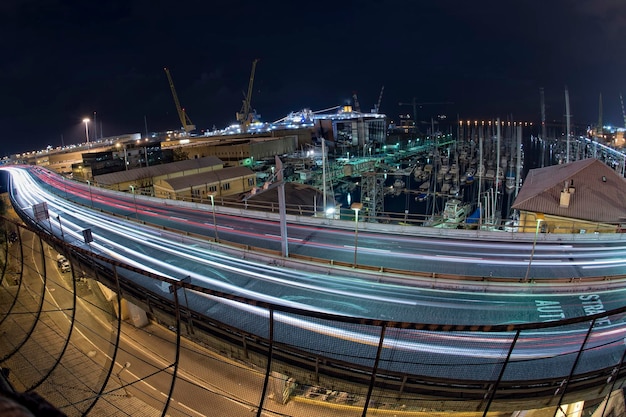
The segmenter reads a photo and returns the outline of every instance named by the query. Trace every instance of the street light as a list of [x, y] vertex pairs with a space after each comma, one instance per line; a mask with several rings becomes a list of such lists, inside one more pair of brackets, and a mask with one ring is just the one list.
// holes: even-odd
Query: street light
[[528, 280], [531, 264], [532, 261], [534, 256], [536, 244], [540, 227], [541, 222], [545, 219], [544, 215], [541, 213], [536, 213], [536, 228], [535, 235], [532, 248], [526, 273], [525, 277], [524, 282], [527, 282]]
[[135, 208], [136, 219], [139, 220], [138, 217], [138, 212], [136, 200], [135, 186], [133, 185], [129, 185], [129, 186], [131, 190], [133, 195], [133, 199]]
[[214, 199], [214, 194], [210, 194], [209, 196], [211, 201], [212, 211], [213, 223], [214, 227], [215, 239], [216, 242], [219, 242], [217, 227], [216, 222], [215, 208]]
[[88, 118], [84, 118], [83, 121], [85, 124], [85, 128], [86, 142], [89, 148], [89, 135], [88, 124], [90, 121], [90, 119]]
[[61, 234], [62, 240], [65, 241], [64, 234], [61, 221], [60, 215], [56, 215], [58, 223], [59, 221], [59, 226]]
[[356, 202], [351, 204], [350, 208], [355, 211], [355, 232], [354, 253], [354, 257], [353, 266], [356, 267], [357, 265], [357, 258], [358, 236], [358, 215], [363, 206], [363, 204], [359, 202]]
[[121, 145], [119, 142], [115, 144], [118, 149], [118, 153], [121, 146], [122, 147], [123, 147], [124, 158], [124, 162], [125, 170], [128, 170], [128, 160], [126, 148], [127, 150], [127, 148], [125, 143]]
[[86, 180], [89, 188], [89, 192], [91, 204], [91, 208], [93, 209], [93, 200], [91, 188], [91, 184], [90, 180]]
[[128, 369], [131, 365], [131, 363], [129, 362], [125, 362], [120, 371], [116, 373], [116, 375], [125, 393], [126, 397], [131, 397], [131, 394], [127, 391], [126, 386], [123, 382], [121, 378], [121, 374], [124, 370]]

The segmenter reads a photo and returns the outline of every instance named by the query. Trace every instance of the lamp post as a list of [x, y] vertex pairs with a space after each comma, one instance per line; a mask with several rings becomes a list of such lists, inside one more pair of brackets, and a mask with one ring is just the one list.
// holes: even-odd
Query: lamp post
[[89, 146], [89, 132], [88, 125], [90, 121], [90, 119], [88, 118], [84, 118], [83, 121], [84, 124], [85, 122], [85, 129], [86, 141], [88, 148]]
[[121, 374], [124, 370], [128, 369], [131, 365], [131, 363], [126, 361], [120, 370], [120, 371], [116, 373], [116, 375], [125, 393], [126, 397], [131, 397], [131, 394], [127, 391], [126, 387], [123, 382], [121, 378]]
[[58, 223], [59, 221], [59, 226], [61, 234], [62, 239], [64, 242], [64, 234], [61, 221], [60, 215], [56, 215]]
[[115, 144], [118, 150], [118, 153], [121, 148], [123, 150], [124, 158], [124, 165], [126, 172], [128, 169], [128, 162], [127, 147], [125, 143], [124, 144], [120, 144], [119, 142]]
[[534, 256], [536, 245], [537, 240], [541, 222], [544, 220], [544, 215], [540, 213], [536, 213], [536, 228], [535, 235], [532, 248], [526, 273], [525, 277], [524, 282], [527, 282], [528, 280], [531, 264]]
[[93, 200], [91, 188], [91, 184], [90, 180], [86, 180], [89, 188], [89, 192], [91, 204], [91, 208], [93, 209]]
[[218, 242], [219, 242], [217, 227], [216, 222], [215, 208], [214, 199], [214, 194], [210, 194], [209, 196], [211, 201], [212, 213], [214, 229], [215, 237], [215, 241]]
[[351, 204], [350, 208], [355, 211], [355, 231], [354, 252], [354, 256], [353, 267], [357, 267], [357, 258], [358, 236], [358, 215], [363, 206], [363, 204], [359, 202], [356, 202]]
[[139, 220], [138, 215], [138, 210], [136, 200], [135, 186], [133, 185], [129, 185], [130, 188], [132, 192], [133, 196], [134, 205], [135, 209], [136, 219]]

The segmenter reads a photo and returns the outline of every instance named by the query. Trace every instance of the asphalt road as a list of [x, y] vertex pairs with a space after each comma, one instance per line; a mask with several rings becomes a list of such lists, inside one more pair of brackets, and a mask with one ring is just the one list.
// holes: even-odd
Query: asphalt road
[[[74, 196], [68, 199], [49, 193], [36, 182], [15, 173], [13, 185], [22, 208], [46, 201], [52, 221], [42, 221], [42, 226], [73, 244], [82, 246], [82, 229], [91, 228], [94, 238], [90, 250], [174, 278], [190, 276], [194, 284], [282, 305], [342, 315], [417, 323], [486, 325], [547, 322], [599, 313], [624, 305], [624, 290], [620, 287], [603, 290], [589, 289], [557, 293], [553, 289], [526, 291], [528, 284], [519, 286], [519, 292], [467, 292], [382, 283], [363, 278], [344, 270], [328, 275], [261, 264], [222, 254], [209, 244], [123, 220], [76, 204], [77, 198], [96, 208], [116, 209], [144, 218], [196, 232], [203, 230], [210, 235], [216, 231], [207, 213], [143, 202], [135, 209], [135, 199], [109, 194], [101, 194], [74, 183], [59, 189]], [[419, 375], [482, 380], [491, 378], [514, 338], [512, 333], [394, 331], [386, 336], [385, 353], [394, 360], [384, 361], [382, 366]], [[480, 242], [360, 233], [358, 249], [359, 257], [393, 266], [406, 265], [429, 271], [429, 263], [467, 270], [484, 267], [484, 258], [488, 267], [525, 272], [528, 266], [529, 243]], [[534, 379], [566, 376], [575, 362], [577, 349], [583, 344], [588, 322], [571, 327], [524, 332], [516, 345], [504, 379]], [[378, 341], [377, 329], [346, 326], [333, 322], [320, 323], [310, 318], [277, 315], [276, 319], [281, 325], [275, 334], [277, 340], [347, 360], [363, 360], [374, 357]], [[620, 250], [621, 241], [578, 245], [548, 244], [536, 248], [533, 266], [551, 276], [572, 276], [563, 274], [582, 271], [598, 262], [610, 263]], [[622, 316], [604, 318], [598, 322], [585, 346], [594, 347], [577, 366], [577, 372], [614, 366], [623, 353], [626, 327]], [[189, 308], [242, 329], [267, 336], [267, 312], [208, 298], [201, 294], [188, 291]], [[294, 225], [288, 229], [294, 251], [298, 246], [335, 254], [342, 253], [349, 260], [354, 253], [354, 235], [351, 231]], [[257, 246], [276, 241], [276, 223], [247, 219], [220, 214], [217, 221], [220, 238], [230, 232], [229, 241], [236, 236]], [[167, 285], [137, 276], [137, 285], [169, 295]], [[564, 256], [573, 257], [574, 261], [560, 261]]]

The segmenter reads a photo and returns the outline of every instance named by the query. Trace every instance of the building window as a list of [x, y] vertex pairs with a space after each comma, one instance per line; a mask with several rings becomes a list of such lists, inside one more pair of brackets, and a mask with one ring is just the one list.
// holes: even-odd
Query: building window
[[221, 189], [224, 191], [229, 190], [230, 188], [230, 183], [225, 183], [221, 185]]
[[249, 185], [251, 187], [255, 185], [255, 180], [252, 178], [248, 178], [248, 187]]
[[213, 193], [217, 191], [217, 187], [216, 185], [212, 185], [208, 187], [208, 191], [211, 193]]

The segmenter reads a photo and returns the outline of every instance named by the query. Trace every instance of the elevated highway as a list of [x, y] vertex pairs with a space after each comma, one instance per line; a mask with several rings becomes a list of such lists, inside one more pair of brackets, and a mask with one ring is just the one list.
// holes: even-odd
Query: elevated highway
[[[64, 181], [44, 171], [11, 170], [14, 203], [24, 219], [74, 249], [76, 257], [92, 255], [103, 265], [112, 263], [120, 267], [129, 292], [151, 294], [166, 310], [167, 300], [174, 302], [168, 282], [190, 277], [191, 282], [176, 284], [188, 289], [186, 307], [196, 318], [195, 327], [214, 320], [247, 335], [265, 336], [282, 346], [283, 361], [305, 367], [324, 359], [327, 375], [364, 375], [363, 384], [370, 378], [374, 358], [380, 361], [376, 366], [379, 388], [440, 398], [461, 397], [478, 401], [494, 395], [495, 400], [531, 398], [560, 401], [559, 387], [570, 385], [571, 395], [592, 389], [602, 391], [615, 373], [622, 377], [621, 367], [625, 348], [623, 269], [621, 236], [534, 241], [534, 236], [507, 236], [504, 243], [485, 234], [448, 237], [365, 231], [355, 248], [350, 222], [335, 225], [289, 224], [290, 253], [312, 258], [337, 260], [338, 267], [294, 259], [284, 260], [271, 251], [277, 240], [275, 220], [243, 218], [221, 211], [214, 224], [205, 210], [93, 189], [85, 185]], [[164, 227], [247, 245], [234, 251], [225, 245], [165, 231]], [[32, 207], [45, 201], [51, 217], [38, 222], [32, 218]], [[530, 248], [537, 246], [532, 260], [533, 282], [519, 282], [528, 268]], [[84, 244], [82, 230], [90, 228], [95, 241]], [[264, 308], [246, 307], [231, 300], [246, 299]], [[349, 263], [356, 248], [361, 256], [357, 266]], [[249, 242], [266, 250], [260, 255], [250, 250]], [[267, 326], [275, 321], [282, 329], [277, 333]], [[431, 272], [444, 278], [426, 279]], [[495, 395], [494, 386], [507, 387]], [[159, 227], [146, 227], [147, 221]]]

